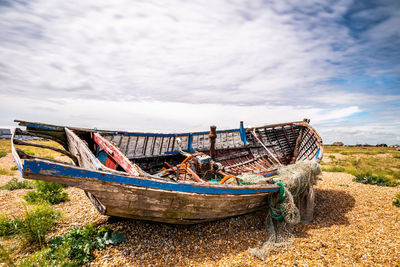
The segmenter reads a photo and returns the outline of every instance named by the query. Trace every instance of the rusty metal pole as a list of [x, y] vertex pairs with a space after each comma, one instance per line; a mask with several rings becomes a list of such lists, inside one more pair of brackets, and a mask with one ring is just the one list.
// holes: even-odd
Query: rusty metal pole
[[215, 141], [217, 136], [216, 131], [216, 126], [210, 126], [210, 131], [209, 135], [210, 141], [210, 155], [213, 160], [215, 156]]

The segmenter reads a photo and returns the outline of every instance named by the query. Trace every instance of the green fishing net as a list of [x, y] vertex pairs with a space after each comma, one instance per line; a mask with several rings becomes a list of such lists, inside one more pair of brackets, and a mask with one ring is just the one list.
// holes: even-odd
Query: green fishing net
[[278, 251], [292, 243], [290, 239], [293, 235], [292, 233], [293, 225], [297, 224], [301, 221], [308, 222], [312, 221], [314, 206], [314, 191], [313, 187], [317, 181], [317, 177], [321, 172], [319, 164], [316, 160], [307, 161], [309, 160], [278, 168], [278, 176], [273, 180], [281, 186], [281, 191], [278, 199], [274, 196], [270, 197], [269, 211], [266, 220], [266, 224], [268, 239], [260, 247], [248, 249], [250, 253], [261, 259], [265, 259], [272, 251]]

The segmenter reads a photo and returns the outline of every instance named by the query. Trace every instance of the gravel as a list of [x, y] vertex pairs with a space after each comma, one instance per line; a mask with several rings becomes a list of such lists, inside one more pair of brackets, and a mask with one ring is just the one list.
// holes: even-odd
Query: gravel
[[[278, 265], [377, 265], [400, 266], [400, 208], [392, 205], [395, 193], [400, 191], [400, 187], [394, 188], [366, 185], [352, 182], [352, 176], [344, 173], [323, 173], [316, 189], [316, 203], [314, 220], [308, 225], [297, 225], [294, 230], [293, 244], [276, 253], [272, 253], [264, 262], [248, 253], [247, 248], [258, 246], [267, 239], [264, 222], [265, 212], [260, 212], [213, 222], [187, 226], [172, 225], [103, 216], [98, 213], [87, 198], [82, 190], [70, 187], [66, 189], [71, 200], [54, 206], [63, 211], [64, 218], [49, 236], [51, 237], [66, 233], [72, 227], [85, 225], [93, 222], [110, 227], [125, 234], [126, 242], [116, 246], [110, 246], [101, 251], [95, 251], [93, 259], [87, 266], [126, 266], [159, 266], [168, 265], [191, 266], [242, 266], [271, 264]], [[0, 213], [15, 215], [21, 214], [21, 206], [22, 196], [29, 190], [20, 190], [14, 191], [0, 190]], [[25, 247], [14, 251], [12, 255], [18, 262], [36, 247]], [[11, 240], [1, 240], [3, 246], [16, 246]], [[12, 177], [8, 176], [0, 176], [0, 185], [4, 184]], [[1, 158], [0, 164], [8, 160]]]

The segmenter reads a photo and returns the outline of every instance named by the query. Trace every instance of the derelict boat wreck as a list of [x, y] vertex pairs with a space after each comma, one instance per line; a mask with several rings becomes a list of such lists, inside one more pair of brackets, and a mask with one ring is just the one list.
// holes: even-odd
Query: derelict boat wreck
[[[299, 122], [284, 123], [252, 128], [244, 128], [242, 122], [240, 128], [228, 130], [217, 130], [213, 125], [210, 131], [171, 134], [110, 131], [59, 126], [33, 122], [17, 121], [25, 130], [19, 128], [15, 129], [12, 139], [12, 148], [15, 161], [24, 178], [55, 182], [83, 189], [98, 211], [105, 215], [180, 224], [189, 224], [220, 219], [252, 212], [266, 206], [270, 196], [277, 193], [281, 187], [274, 182], [280, 167], [314, 159], [319, 162], [322, 158], [322, 140], [316, 132], [309, 124], [309, 119]], [[31, 156], [16, 146], [34, 146], [56, 151], [64, 155], [67, 161]], [[60, 144], [62, 148], [25, 140], [22, 136], [32, 136], [36, 138], [52, 140]]]

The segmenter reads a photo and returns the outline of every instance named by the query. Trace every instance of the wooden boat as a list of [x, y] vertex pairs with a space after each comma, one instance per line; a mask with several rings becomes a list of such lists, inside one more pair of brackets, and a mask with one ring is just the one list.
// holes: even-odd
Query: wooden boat
[[[84, 189], [88, 197], [100, 213], [113, 216], [180, 224], [189, 224], [220, 219], [252, 212], [265, 206], [269, 195], [278, 191], [280, 187], [274, 183], [268, 177], [276, 174], [277, 167], [313, 158], [321, 160], [323, 148], [321, 138], [309, 124], [309, 119], [304, 121], [269, 125], [255, 128], [244, 128], [242, 121], [238, 129], [218, 130], [212, 125], [210, 131], [166, 134], [99, 130], [60, 126], [15, 120], [26, 130], [16, 128], [12, 137], [12, 150], [15, 161], [24, 178], [55, 182]], [[30, 156], [16, 146], [29, 145], [57, 151], [68, 157], [69, 162], [62, 162], [57, 160]], [[25, 136], [53, 140], [60, 144], [63, 148], [58, 148], [41, 143], [21, 140]], [[265, 179], [260, 183], [247, 183], [239, 178], [242, 173], [249, 173]]]

